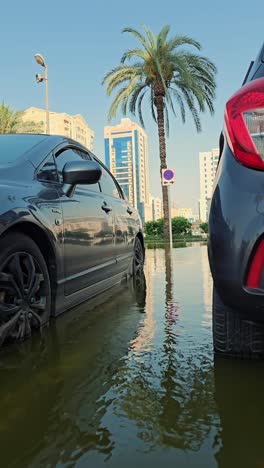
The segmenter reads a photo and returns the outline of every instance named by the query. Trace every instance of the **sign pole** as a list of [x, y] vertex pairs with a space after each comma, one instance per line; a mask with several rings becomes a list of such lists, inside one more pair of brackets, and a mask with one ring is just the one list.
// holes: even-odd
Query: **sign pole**
[[169, 220], [169, 236], [170, 248], [174, 247], [173, 246], [172, 235], [172, 231], [171, 212], [171, 202], [170, 197], [171, 199], [170, 189], [170, 185], [173, 185], [175, 180], [175, 173], [173, 169], [171, 169], [165, 168], [167, 169], [162, 169], [162, 185], [167, 187], [168, 202]]
[[170, 187], [168, 184], [167, 188], [168, 192], [168, 198], [169, 214], [169, 232], [170, 248], [174, 247], [173, 246], [172, 235], [172, 229], [171, 212], [171, 200]]

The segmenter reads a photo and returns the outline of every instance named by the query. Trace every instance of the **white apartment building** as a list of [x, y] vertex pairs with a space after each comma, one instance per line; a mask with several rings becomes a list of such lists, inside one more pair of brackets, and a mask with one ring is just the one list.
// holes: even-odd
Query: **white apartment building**
[[199, 152], [199, 163], [200, 185], [199, 213], [200, 218], [202, 222], [207, 222], [208, 218], [209, 211], [212, 194], [212, 189], [216, 172], [217, 167], [219, 158], [219, 149], [215, 148], [210, 151], [206, 152]]
[[162, 218], [163, 218], [163, 209], [162, 202], [161, 198], [152, 196], [150, 195], [151, 214], [151, 219], [152, 221], [156, 221]]
[[[88, 125], [84, 119], [80, 114], [74, 115], [73, 116], [65, 113], [49, 112], [50, 128], [50, 135], [60, 135], [68, 137], [73, 139], [77, 141], [86, 147], [93, 152], [94, 146], [94, 132]], [[24, 111], [23, 117], [22, 117], [24, 121], [30, 121], [39, 124], [41, 133], [46, 133], [46, 111], [35, 107], [31, 107]]]
[[191, 208], [180, 208], [172, 207], [171, 211], [172, 217], [183, 217], [187, 219], [193, 216], [193, 213]]
[[185, 218], [192, 223], [198, 220], [199, 216], [193, 213], [193, 212], [192, 208], [188, 208], [182, 207], [184, 208], [178, 208], [174, 205], [171, 209], [171, 216], [172, 218], [177, 217], [183, 217]]

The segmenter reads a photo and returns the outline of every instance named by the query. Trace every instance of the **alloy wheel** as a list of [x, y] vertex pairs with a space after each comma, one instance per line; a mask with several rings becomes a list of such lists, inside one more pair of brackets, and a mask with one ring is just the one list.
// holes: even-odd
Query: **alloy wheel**
[[44, 274], [37, 260], [31, 254], [23, 252], [17, 252], [10, 255], [2, 264], [0, 270], [0, 345], [7, 341], [18, 341], [23, 340], [31, 335], [33, 329], [39, 328], [46, 322], [46, 313], [47, 295], [44, 278]]

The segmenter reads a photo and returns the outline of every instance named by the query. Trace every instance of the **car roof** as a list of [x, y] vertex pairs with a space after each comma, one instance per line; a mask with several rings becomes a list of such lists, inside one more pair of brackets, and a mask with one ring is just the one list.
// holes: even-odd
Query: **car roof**
[[32, 144], [27, 151], [21, 151], [21, 154], [13, 161], [11, 165], [16, 165], [24, 159], [30, 160], [33, 166], [37, 167], [48, 154], [54, 149], [60, 145], [73, 145], [83, 149], [84, 151], [90, 151], [82, 145], [73, 139], [63, 136], [57, 135], [35, 134], [30, 133], [24, 134], [8, 134], [0, 135], [0, 143], [2, 138], [5, 138], [10, 141], [15, 139], [19, 141], [21, 139], [32, 139]]

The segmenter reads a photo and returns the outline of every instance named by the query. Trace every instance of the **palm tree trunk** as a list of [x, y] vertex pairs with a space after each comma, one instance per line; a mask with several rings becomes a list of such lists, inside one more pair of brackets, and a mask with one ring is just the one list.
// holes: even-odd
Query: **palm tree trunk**
[[[158, 125], [159, 145], [160, 165], [160, 169], [161, 183], [162, 181], [162, 169], [167, 169], [166, 158], [166, 142], [165, 138], [164, 117], [164, 111], [163, 102], [164, 98], [161, 94], [155, 97], [155, 105], [157, 109], [157, 121]], [[164, 240], [169, 242], [170, 237], [169, 214], [168, 186], [162, 186], [163, 213], [164, 215]]]

